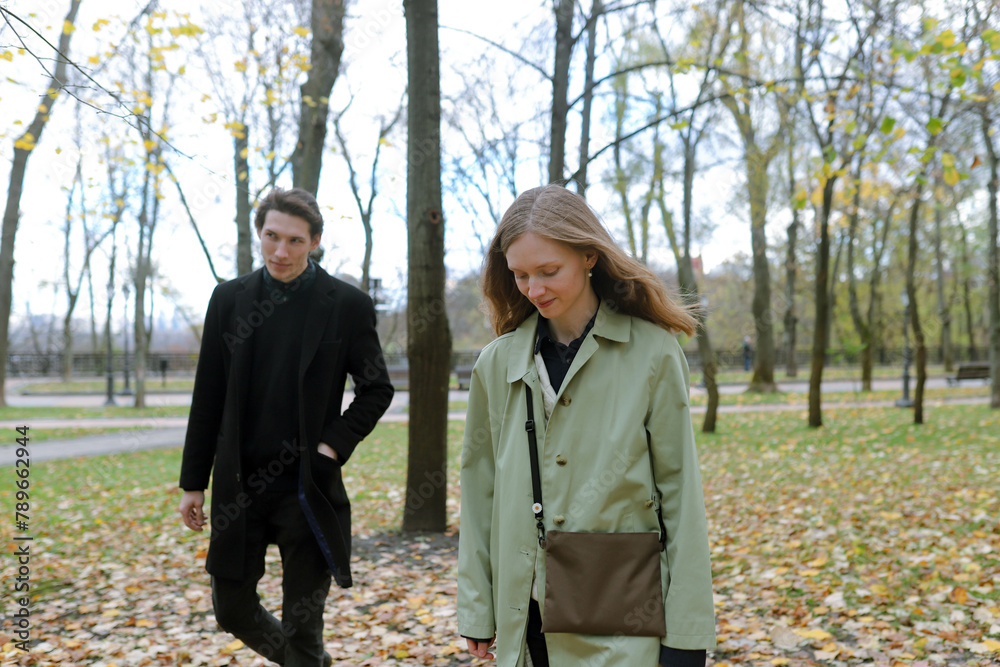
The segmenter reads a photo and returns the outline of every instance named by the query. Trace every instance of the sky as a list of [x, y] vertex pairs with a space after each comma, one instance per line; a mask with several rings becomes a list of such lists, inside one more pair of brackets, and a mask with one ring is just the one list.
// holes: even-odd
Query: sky
[[[350, 147], [363, 180], [370, 171], [370, 160], [381, 119], [393, 115], [405, 88], [405, 23], [400, 0], [357, 0], [349, 5], [342, 68], [330, 103], [335, 110], [354, 98], [345, 121]], [[67, 193], [59, 189], [76, 162], [63, 147], [70, 146], [74, 101], [63, 97], [29, 164], [16, 249], [15, 286], [15, 315], [24, 313], [29, 301], [32, 312], [61, 311], [66, 300], [50, 287], [61, 278], [62, 224]], [[196, 215], [218, 271], [226, 277], [234, 277], [231, 170], [232, 150], [228, 133], [216, 126], [193, 124], [199, 135], [170, 137], [185, 154], [170, 159]], [[471, 3], [458, 0], [440, 0], [439, 15], [442, 58], [459, 67], [490, 47], [458, 30], [470, 31], [501, 43], [528, 24], [543, 21], [551, 10], [545, 0], [510, 0], [504, 3]], [[383, 279], [390, 300], [400, 301], [405, 284], [406, 248], [405, 205], [406, 173], [404, 135], [396, 131], [381, 152], [378, 195], [373, 220], [375, 230], [372, 276]], [[333, 132], [329, 132], [318, 199], [325, 215], [325, 268], [359, 277], [365, 237], [356, 205], [347, 185], [348, 173], [344, 161], [333, 150]], [[186, 309], [197, 316], [203, 313], [215, 282], [183, 210], [174, 204], [156, 232], [154, 257], [162, 274]], [[39, 65], [27, 57], [8, 61], [0, 59], [0, 147], [0, 183], [9, 182], [10, 145], [20, 131], [14, 120], [29, 121], [46, 78]], [[470, 234], [473, 223], [461, 209], [448, 210], [446, 201], [447, 266], [454, 279], [479, 269], [479, 241]], [[109, 15], [133, 16], [141, 4], [135, 0], [82, 4], [72, 51], [76, 54], [94, 53], [93, 40], [102, 36], [89, 29], [96, 19]], [[68, 4], [68, 0], [14, 0], [5, 7], [49, 29], [43, 32], [54, 42]], [[718, 214], [724, 229], [701, 249], [708, 269], [748, 246], [749, 232], [741, 223], [727, 231], [725, 210]], [[186, 103], [175, 104], [175, 114], [206, 114], [209, 106], [193, 101], [201, 93], [211, 93], [208, 82], [192, 81]], [[591, 203], [615, 232], [614, 206], [593, 187]], [[654, 234], [653, 264], [667, 266], [673, 263], [662, 233]], [[713, 188], [715, 196], [736, 186], [730, 174], [720, 170], [703, 187]], [[95, 255], [95, 289], [103, 295], [107, 261], [106, 256]], [[529, 168], [518, 178], [525, 188], [540, 184], [546, 176]], [[188, 4], [197, 23], [198, 4], [190, 0], [177, 0], [169, 6], [180, 11]], [[7, 28], [0, 32], [0, 55], [13, 41]], [[157, 308], [171, 309], [170, 300], [157, 295]], [[453, 83], [446, 65], [443, 72], [445, 91]], [[539, 79], [538, 94], [543, 97], [551, 92]], [[97, 183], [103, 182], [103, 173], [86, 174]], [[492, 222], [479, 220], [476, 228], [488, 229]], [[517, 75], [537, 79], [539, 75], [526, 71]], [[238, 0], [222, 0], [232, 5], [237, 10]], [[255, 248], [255, 267], [261, 264]]]

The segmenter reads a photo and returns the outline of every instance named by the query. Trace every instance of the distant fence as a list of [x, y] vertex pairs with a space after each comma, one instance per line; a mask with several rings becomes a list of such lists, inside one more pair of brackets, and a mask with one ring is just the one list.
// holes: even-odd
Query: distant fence
[[[62, 371], [63, 355], [59, 353], [45, 354], [16, 354], [8, 354], [7, 363], [7, 377], [32, 377], [59, 376]], [[166, 361], [166, 371], [173, 375], [193, 375], [197, 366], [198, 353], [149, 352], [146, 361], [147, 374], [161, 372], [163, 362]], [[73, 355], [73, 375], [78, 376], [101, 376], [107, 372], [107, 355], [95, 353], [78, 353]], [[125, 369], [126, 356], [122, 353], [117, 353], [112, 356], [112, 372], [121, 373]], [[135, 361], [135, 354], [128, 354], [128, 368], [134, 371]]]
[[[40, 377], [60, 375], [62, 367], [62, 354], [13, 353], [7, 356], [7, 377]], [[150, 352], [146, 360], [146, 374], [161, 373], [164, 369], [172, 376], [193, 375], [197, 365], [198, 353]], [[73, 375], [78, 376], [101, 376], [105, 374], [107, 355], [96, 353], [78, 353], [73, 356]], [[860, 350], [835, 350], [827, 353], [826, 366], [860, 366]], [[873, 361], [876, 366], [898, 366], [902, 364], [903, 352], [902, 348], [882, 348], [876, 350]], [[716, 350], [718, 368], [741, 368], [744, 363], [742, 350], [726, 350]], [[984, 347], [973, 350], [964, 347], [953, 349], [955, 363], [988, 360], [988, 349]], [[478, 350], [454, 351], [452, 358], [452, 369], [466, 368], [474, 364]], [[386, 354], [386, 362], [391, 371], [399, 374], [409, 366], [405, 354]], [[805, 349], [796, 351], [796, 364], [801, 369], [807, 369], [811, 359], [811, 350]], [[693, 369], [701, 369], [701, 358], [698, 350], [685, 350], [689, 365]], [[112, 371], [119, 374], [124, 370], [126, 358], [122, 352], [112, 356]], [[927, 349], [929, 363], [943, 363], [941, 347], [932, 347]], [[787, 365], [785, 350], [775, 350], [775, 368], [780, 370]], [[133, 354], [128, 354], [128, 368], [134, 370], [135, 358]]]
[[[861, 366], [861, 350], [829, 350], [824, 361], [826, 366]], [[879, 348], [874, 351], [873, 362], [874, 366], [901, 366], [903, 362], [903, 348]], [[743, 367], [744, 361], [742, 349], [732, 350], [715, 350], [718, 368], [728, 368]], [[971, 350], [967, 347], [957, 348], [952, 350], [955, 364], [968, 361], [982, 361], [989, 358], [989, 349], [984, 347]], [[796, 366], [800, 369], [807, 369], [811, 363], [811, 349], [798, 349], [795, 354]], [[927, 347], [928, 363], [944, 363], [943, 349], [939, 346]], [[684, 350], [690, 367], [700, 369], [702, 365], [700, 351], [695, 350]], [[779, 370], [787, 366], [787, 352], [782, 349], [775, 349], [775, 369]], [[911, 361], [915, 360], [915, 348], [910, 348]]]

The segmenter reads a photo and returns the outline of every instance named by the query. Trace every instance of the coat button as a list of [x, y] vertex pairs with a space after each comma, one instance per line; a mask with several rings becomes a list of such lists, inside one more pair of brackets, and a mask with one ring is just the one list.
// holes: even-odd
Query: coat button
[[568, 406], [571, 404], [572, 400], [569, 396], [564, 396], [560, 398], [560, 403], [564, 406]]
[[560, 526], [564, 524], [565, 522], [565, 517], [561, 515], [558, 515], [554, 517], [553, 521], [555, 525]]
[[564, 456], [560, 455], [556, 456], [556, 461], [557, 465], [561, 466], [565, 466], [567, 462], [567, 460]]
[[645, 502], [645, 507], [648, 509], [653, 508], [654, 504], [655, 504], [653, 500], [649, 499], [648, 498]]

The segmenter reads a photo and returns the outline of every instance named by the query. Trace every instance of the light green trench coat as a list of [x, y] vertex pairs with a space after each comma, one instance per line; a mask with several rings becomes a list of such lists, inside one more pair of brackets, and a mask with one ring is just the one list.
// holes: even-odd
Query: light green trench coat
[[461, 468], [461, 520], [458, 584], [458, 623], [460, 635], [476, 638], [496, 637], [499, 667], [523, 666], [528, 604], [537, 570], [537, 595], [544, 619], [545, 552], [539, 547], [533, 512], [526, 421], [525, 384], [532, 386], [546, 529], [597, 532], [657, 531], [647, 439], [652, 450], [654, 472], [668, 535], [668, 546], [660, 559], [666, 618], [666, 638], [546, 633], [546, 641], [551, 667], [605, 666], [656, 667], [660, 643], [680, 649], [710, 649], [715, 647], [715, 624], [704, 500], [689, 410], [688, 364], [676, 339], [657, 325], [602, 308], [563, 381], [550, 417], [545, 424], [539, 380], [533, 355], [537, 315], [531, 316], [515, 331], [499, 337], [482, 350], [472, 375]]

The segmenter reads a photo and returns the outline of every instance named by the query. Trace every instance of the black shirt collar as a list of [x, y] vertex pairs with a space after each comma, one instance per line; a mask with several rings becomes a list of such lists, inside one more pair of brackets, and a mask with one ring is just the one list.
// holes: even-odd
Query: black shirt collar
[[316, 263], [310, 258], [304, 271], [294, 279], [288, 282], [280, 281], [272, 276], [265, 265], [263, 272], [264, 287], [267, 294], [277, 303], [285, 303], [297, 294], [306, 291], [315, 281], [317, 273]]
[[597, 317], [597, 310], [590, 319], [581, 335], [572, 341], [568, 345], [559, 342], [552, 336], [548, 319], [539, 314], [536, 332], [536, 340], [534, 350], [535, 355], [540, 352], [543, 342], [554, 344], [557, 350], [564, 351], [571, 348], [574, 352], [578, 351], [583, 341], [594, 325]]

